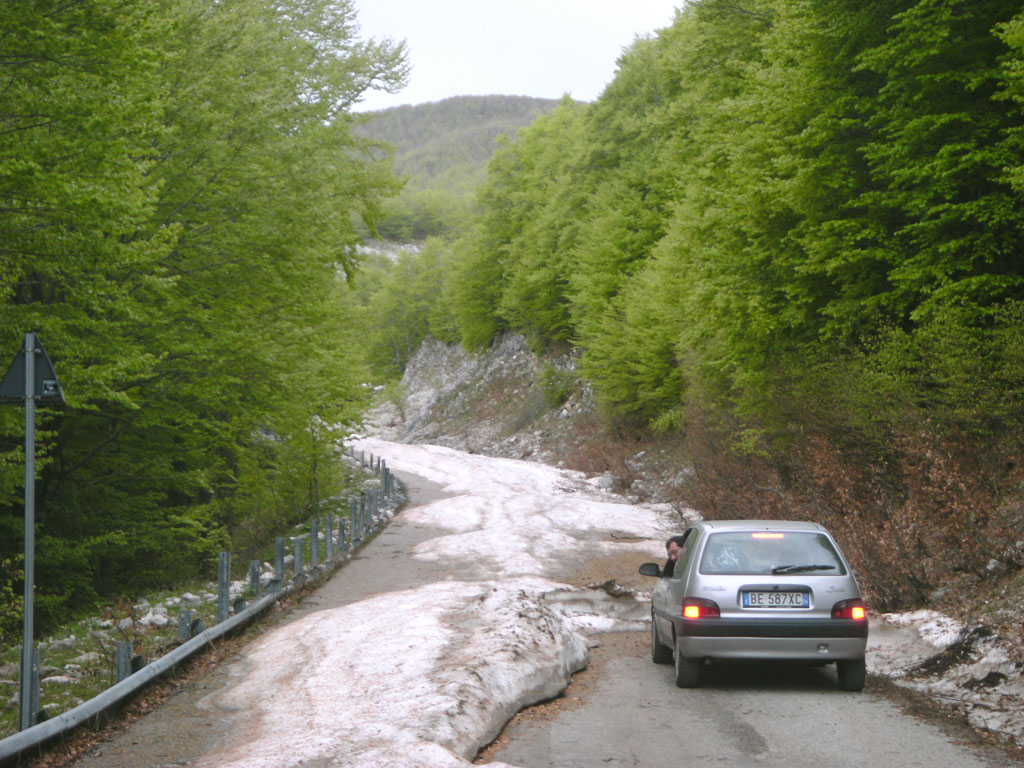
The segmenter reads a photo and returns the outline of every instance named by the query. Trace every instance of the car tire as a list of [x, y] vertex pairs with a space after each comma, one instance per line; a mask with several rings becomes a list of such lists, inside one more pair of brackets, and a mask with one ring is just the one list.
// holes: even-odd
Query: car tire
[[667, 664], [673, 661], [672, 649], [663, 644], [659, 641], [653, 615], [651, 616], [651, 632], [650, 637], [652, 662], [656, 664]]
[[840, 690], [857, 692], [863, 690], [866, 678], [866, 668], [865, 659], [863, 657], [853, 660], [841, 660], [836, 662], [838, 682]]
[[683, 656], [680, 650], [679, 639], [675, 640], [674, 653], [675, 681], [678, 688], [693, 688], [698, 686], [700, 681], [701, 664], [701, 660], [690, 659]]

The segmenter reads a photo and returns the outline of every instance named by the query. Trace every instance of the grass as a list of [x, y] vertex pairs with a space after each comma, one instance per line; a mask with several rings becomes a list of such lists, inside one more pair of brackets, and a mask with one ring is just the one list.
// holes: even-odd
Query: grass
[[[152, 606], [157, 606], [188, 592], [199, 594], [216, 592], [216, 584], [188, 585], [179, 590], [155, 593], [136, 603], [124, 601], [104, 609], [102, 615], [77, 620], [62, 627], [50, 637], [39, 642], [42, 684], [40, 704], [47, 717], [54, 717], [75, 707], [100, 693], [116, 682], [116, 649], [118, 641], [130, 641], [133, 645], [133, 652], [148, 660], [160, 657], [176, 644], [178, 608], [168, 607], [169, 623], [163, 627], [147, 626], [137, 623]], [[13, 675], [4, 674], [3, 678], [13, 678], [14, 685], [0, 685], [0, 739], [12, 735], [18, 731], [18, 704], [17, 686], [20, 665], [19, 648], [9, 647], [0, 651], [0, 666], [13, 670]], [[217, 605], [215, 600], [206, 600], [191, 608], [207, 627], [216, 624]], [[46, 678], [57, 678], [52, 682], [45, 682]]]

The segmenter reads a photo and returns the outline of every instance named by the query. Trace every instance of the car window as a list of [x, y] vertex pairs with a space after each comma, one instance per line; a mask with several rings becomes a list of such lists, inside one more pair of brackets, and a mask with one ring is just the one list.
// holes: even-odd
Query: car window
[[682, 577], [686, 569], [686, 565], [694, 549], [694, 543], [697, 537], [693, 533], [692, 527], [684, 533], [685, 537], [680, 553], [673, 570], [672, 578], [678, 579]]
[[846, 570], [841, 559], [829, 538], [823, 534], [811, 532], [773, 531], [719, 532], [710, 535], [704, 548], [699, 569], [702, 574], [776, 575], [785, 572], [825, 575], [846, 575]]

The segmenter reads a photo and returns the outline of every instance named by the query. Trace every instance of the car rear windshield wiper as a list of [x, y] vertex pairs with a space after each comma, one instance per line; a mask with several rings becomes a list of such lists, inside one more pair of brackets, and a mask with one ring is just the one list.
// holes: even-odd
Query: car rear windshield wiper
[[833, 570], [837, 567], [834, 565], [818, 564], [796, 565], [780, 565], [772, 568], [772, 573], [775, 574], [805, 572], [819, 570]]

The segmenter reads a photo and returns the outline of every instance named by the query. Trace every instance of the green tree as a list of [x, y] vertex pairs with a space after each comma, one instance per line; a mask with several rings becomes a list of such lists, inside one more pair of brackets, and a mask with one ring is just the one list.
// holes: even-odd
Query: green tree
[[[48, 416], [41, 437], [39, 576], [44, 620], [105, 594], [208, 572], [212, 556], [233, 536], [252, 539], [250, 517], [281, 528], [344, 481], [332, 462], [327, 424], [352, 423], [361, 411], [363, 378], [342, 282], [355, 268], [362, 221], [372, 228], [382, 199], [399, 187], [370, 142], [353, 133], [350, 109], [368, 87], [396, 88], [405, 76], [404, 46], [357, 40], [353, 3], [246, 0], [227, 4], [82, 1], [48, 8], [20, 1], [3, 5], [8, 86], [2, 95], [8, 129], [0, 140], [0, 229], [4, 236], [4, 289], [0, 320], [13, 349], [20, 329], [37, 328], [47, 344], [69, 396], [69, 410]], [[5, 412], [0, 559], [21, 539], [15, 419]]]

